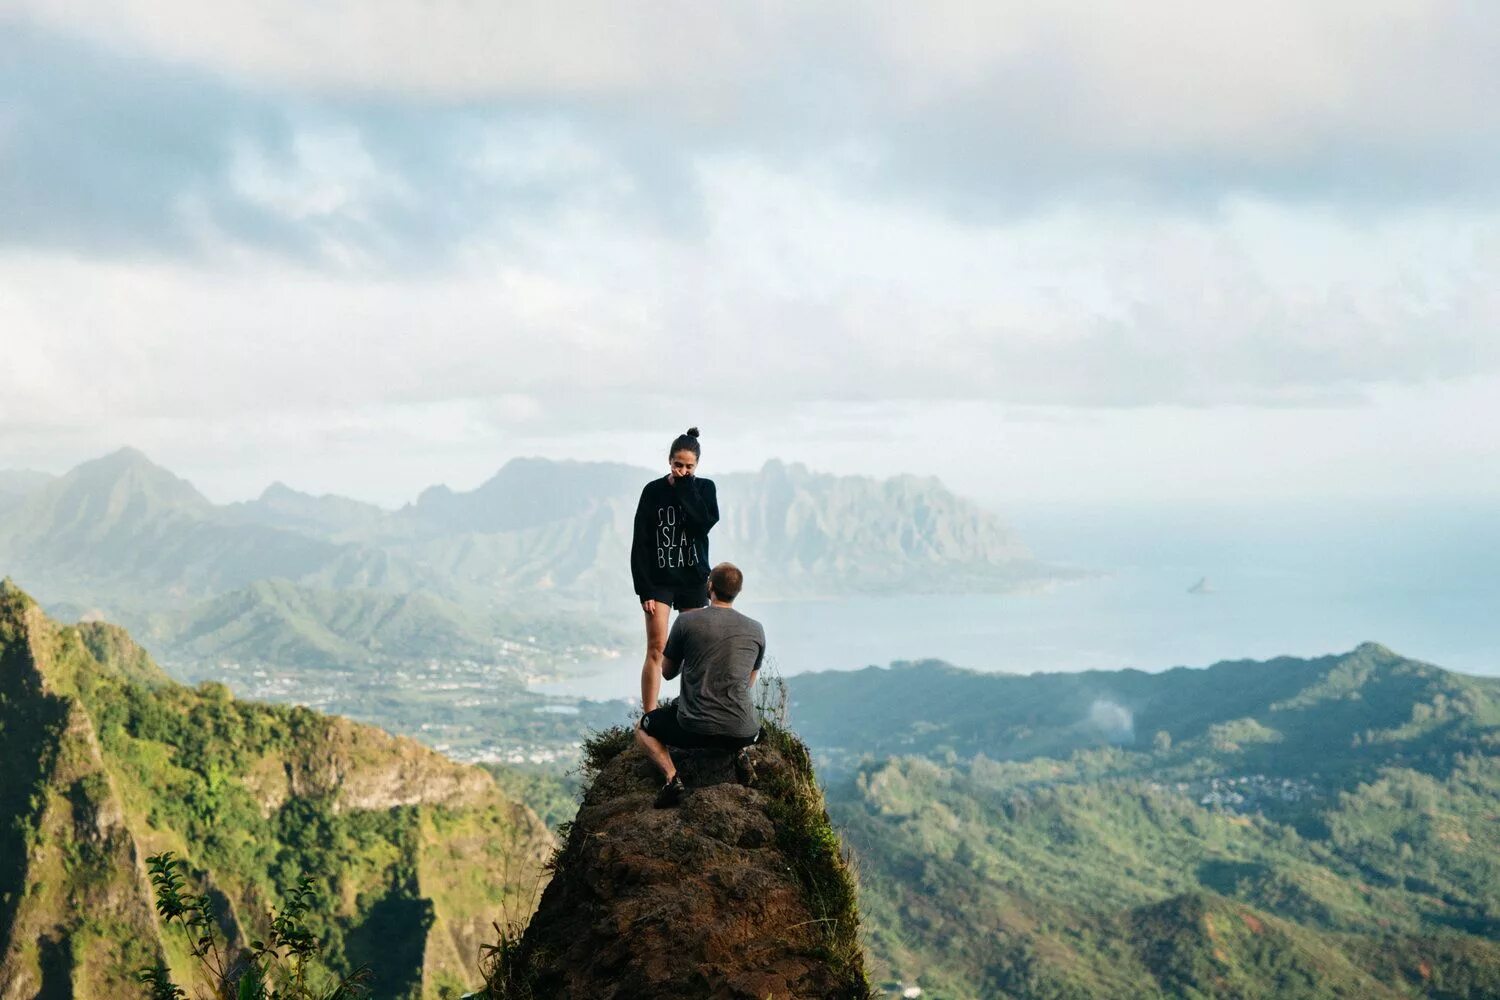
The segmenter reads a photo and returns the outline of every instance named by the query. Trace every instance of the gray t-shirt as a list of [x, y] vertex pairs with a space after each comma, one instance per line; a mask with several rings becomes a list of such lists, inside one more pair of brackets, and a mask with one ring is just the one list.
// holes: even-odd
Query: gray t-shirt
[[664, 649], [664, 658], [677, 666], [668, 678], [680, 673], [682, 678], [678, 709], [678, 723], [694, 733], [738, 737], [754, 736], [760, 727], [750, 688], [750, 675], [762, 665], [766, 641], [761, 624], [733, 609], [710, 606], [680, 614], [673, 625]]

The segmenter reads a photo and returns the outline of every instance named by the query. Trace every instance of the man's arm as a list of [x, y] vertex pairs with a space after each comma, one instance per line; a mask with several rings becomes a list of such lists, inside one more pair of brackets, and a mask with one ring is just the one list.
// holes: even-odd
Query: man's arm
[[679, 673], [682, 657], [682, 647], [683, 643], [681, 625], [682, 620], [680, 616], [674, 622], [663, 650], [663, 656], [661, 672], [663, 679], [668, 680], [674, 679]]
[[759, 645], [759, 652], [749, 678], [749, 689], [753, 699], [759, 672], [763, 664], [765, 652], [765, 647], [764, 638], [762, 634], [762, 640]]

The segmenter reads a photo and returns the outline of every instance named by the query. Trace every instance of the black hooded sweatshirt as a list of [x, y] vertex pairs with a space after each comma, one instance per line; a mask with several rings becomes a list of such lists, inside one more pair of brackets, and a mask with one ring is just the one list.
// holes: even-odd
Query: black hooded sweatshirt
[[715, 485], [711, 480], [689, 476], [674, 483], [668, 476], [649, 482], [642, 491], [634, 521], [631, 555], [631, 569], [636, 595], [643, 596], [654, 591], [685, 591], [701, 586], [710, 573], [708, 532], [719, 520]]

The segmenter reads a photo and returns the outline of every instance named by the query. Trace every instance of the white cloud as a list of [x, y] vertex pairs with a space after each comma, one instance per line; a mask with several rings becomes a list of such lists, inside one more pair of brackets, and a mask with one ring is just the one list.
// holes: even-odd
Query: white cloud
[[447, 97], [542, 94], [592, 96], [635, 92], [720, 79], [745, 69], [759, 29], [769, 31], [792, 5], [706, 5], [679, 0], [640, 6], [560, 0], [487, 4], [450, 0], [422, 4], [408, 0], [340, 0], [311, 4], [290, 0], [198, 4], [173, 0], [9, 0], [10, 10], [99, 42], [141, 48], [155, 55], [278, 85]]
[[697, 124], [733, 125], [770, 109], [775, 115], [834, 113], [879, 133], [881, 118], [917, 126], [955, 114], [1000, 136], [972, 136], [980, 145], [1000, 139], [1015, 146], [1153, 159], [1181, 153], [1272, 162], [1340, 142], [1369, 147], [1440, 143], [1496, 133], [1500, 112], [1492, 98], [1500, 72], [1491, 56], [1500, 34], [1500, 11], [1460, 0], [1335, 0], [1315, 4], [1286, 0], [1250, 4], [1160, 0], [1143, 4], [1016, 0], [980, 5], [954, 0], [920, 4], [535, 2], [480, 4], [459, 0], [341, 0], [312, 4], [291, 0], [232, 0], [208, 5], [180, 0], [8, 0], [10, 12], [112, 47], [139, 51], [265, 85], [361, 95], [383, 94], [435, 99], [549, 99], [606, 105]]
[[[687, 243], [593, 211], [516, 228], [503, 246], [475, 239], [455, 270], [419, 275], [313, 270], [229, 245], [214, 266], [166, 261], [122, 263], [16, 253], [0, 259], [0, 331], [24, 362], [0, 375], [0, 417], [46, 414], [59, 426], [126, 419], [245, 419], [254, 414], [339, 412], [508, 399], [496, 425], [584, 430], [656, 399], [733, 402], [744, 418], [822, 403], [972, 400], [1004, 405], [1077, 406], [1351, 405], [1383, 385], [1424, 384], [1500, 371], [1500, 295], [1493, 288], [1500, 218], [1428, 212], [1367, 223], [1243, 201], [1208, 219], [1071, 209], [1007, 226], [962, 226], [909, 207], [865, 205], [837, 190], [735, 161], [704, 161], [699, 181], [712, 208], [702, 238]], [[287, 188], [264, 182], [286, 211], [314, 212], [341, 199], [347, 163], [359, 178], [361, 158], [335, 143], [328, 172], [295, 173]]]
[[0, 0], [0, 79], [16, 99], [0, 116], [0, 197], [12, 210], [0, 235], [0, 442], [20, 465], [55, 452], [78, 458], [128, 440], [219, 469], [221, 489], [239, 491], [284, 453], [312, 478], [343, 475], [387, 500], [456, 469], [477, 479], [507, 447], [605, 456], [633, 448], [638, 426], [717, 425], [722, 459], [749, 465], [772, 453], [847, 469], [946, 466], [971, 490], [953, 422], [1007, 460], [1038, 495], [1097, 481], [1121, 492], [1178, 488], [1152, 455], [1204, 460], [1203, 491], [1242, 490], [1260, 468], [1306, 491], [1360, 472], [1340, 455], [1381, 461], [1358, 437], [1367, 421], [1400, 444], [1383, 465], [1411, 473], [1425, 451], [1403, 428], [1439, 433], [1434, 481], [1485, 487], [1483, 443], [1463, 443], [1457, 403], [1500, 372], [1500, 205], [1497, 12], [1462, 2], [1198, 3], [660, 4], [291, 3]]

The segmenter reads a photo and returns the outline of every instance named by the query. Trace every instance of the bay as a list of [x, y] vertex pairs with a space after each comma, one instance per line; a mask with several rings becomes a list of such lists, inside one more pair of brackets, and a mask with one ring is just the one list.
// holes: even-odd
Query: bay
[[[755, 601], [751, 579], [739, 607], [766, 625], [770, 657], [785, 676], [813, 670], [844, 670], [931, 657], [974, 669], [1019, 672], [1200, 666], [1227, 659], [1309, 656], [1345, 651], [1365, 641], [1378, 641], [1402, 654], [1466, 673], [1500, 674], [1500, 505], [1487, 502], [1361, 502], [1344, 499], [1313, 503], [1193, 503], [1100, 507], [1083, 504], [1001, 508], [1001, 513], [1039, 557], [1084, 574], [1081, 578], [1022, 593], [853, 596], [799, 602]], [[638, 687], [639, 657], [628, 650], [617, 659], [577, 664], [563, 680], [541, 685], [548, 692], [593, 698], [633, 698]]]

